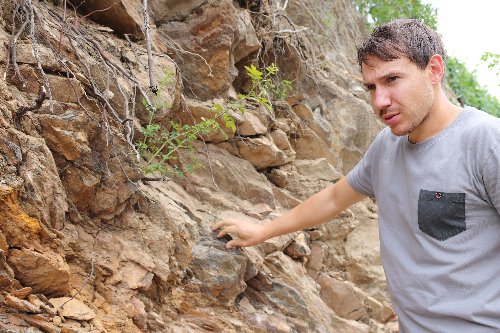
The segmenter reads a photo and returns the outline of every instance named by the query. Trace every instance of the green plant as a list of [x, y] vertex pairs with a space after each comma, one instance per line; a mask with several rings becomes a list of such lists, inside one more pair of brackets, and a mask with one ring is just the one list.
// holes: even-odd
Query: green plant
[[[180, 172], [176, 166], [170, 166], [170, 162], [174, 161], [178, 159], [177, 152], [181, 149], [187, 149], [194, 151], [194, 143], [200, 135], [207, 135], [219, 129], [219, 125], [215, 119], [203, 119], [199, 122], [192, 125], [186, 124], [182, 124], [172, 121], [169, 129], [163, 129], [161, 125], [152, 121], [156, 110], [150, 108], [149, 113], [149, 123], [140, 129], [143, 137], [136, 145], [140, 155], [144, 160], [142, 167], [145, 174], [149, 174], [158, 172], [163, 176], [169, 175], [173, 171]], [[191, 163], [186, 165], [187, 171], [191, 171], [198, 164], [192, 155]]]
[[[165, 69], [165, 76], [159, 84], [158, 92], [154, 96], [155, 106], [149, 106], [145, 100], [142, 101], [148, 112], [148, 122], [146, 126], [139, 129], [142, 134], [142, 139], [136, 142], [135, 145], [142, 161], [141, 168], [146, 175], [151, 174], [158, 173], [165, 176], [175, 173], [182, 173], [172, 162], [178, 159], [177, 152], [181, 149], [185, 149], [194, 150], [194, 143], [200, 135], [207, 135], [219, 129], [219, 125], [215, 119], [210, 119], [202, 118], [201, 121], [192, 125], [171, 121], [169, 128], [163, 128], [161, 124], [155, 121], [154, 117], [158, 107], [169, 108], [168, 103], [162, 102], [160, 96], [162, 91], [166, 89], [173, 81], [173, 73]], [[185, 166], [186, 171], [190, 171], [198, 165], [193, 153], [190, 163]]]

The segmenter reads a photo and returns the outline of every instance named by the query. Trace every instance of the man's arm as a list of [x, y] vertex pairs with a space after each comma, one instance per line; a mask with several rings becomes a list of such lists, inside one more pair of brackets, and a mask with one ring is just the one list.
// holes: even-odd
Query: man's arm
[[302, 203], [280, 217], [272, 221], [265, 224], [258, 224], [232, 219], [226, 219], [218, 222], [213, 226], [213, 230], [222, 229], [217, 236], [221, 237], [229, 233], [237, 235], [238, 238], [229, 241], [226, 245], [227, 248], [235, 247], [250, 246], [256, 245], [270, 238], [281, 235], [315, 226], [324, 222], [334, 217], [353, 204], [365, 198], [366, 196], [354, 190], [349, 184], [345, 176], [342, 179], [312, 196]]

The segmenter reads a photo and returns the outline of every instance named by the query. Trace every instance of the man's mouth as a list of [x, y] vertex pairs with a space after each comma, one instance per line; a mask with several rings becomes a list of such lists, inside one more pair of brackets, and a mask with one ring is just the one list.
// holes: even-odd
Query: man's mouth
[[399, 113], [395, 113], [397, 114], [387, 114], [382, 117], [382, 118], [387, 125], [392, 125], [397, 122], [397, 121], [399, 117]]

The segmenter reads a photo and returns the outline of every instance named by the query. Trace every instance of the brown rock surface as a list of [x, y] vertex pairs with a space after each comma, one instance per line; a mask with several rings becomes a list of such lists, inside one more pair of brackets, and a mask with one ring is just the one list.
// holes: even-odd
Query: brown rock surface
[[40, 293], [57, 296], [62, 295], [68, 292], [70, 287], [69, 282], [70, 274], [68, 265], [61, 256], [54, 253], [41, 253], [27, 249], [18, 250], [13, 248], [9, 254], [8, 261], [15, 273], [16, 277], [23, 285], [31, 287], [35, 292]]
[[226, 251], [224, 247], [224, 243], [218, 240], [207, 240], [196, 244], [193, 248], [193, 259], [190, 265], [194, 275], [200, 282], [201, 290], [216, 301], [224, 305], [229, 306], [233, 305], [237, 296], [242, 293], [246, 286], [243, 280], [246, 271], [247, 261], [246, 257], [238, 250]]
[[[257, 38], [251, 36], [255, 33], [252, 26], [248, 24], [248, 14], [240, 14], [229, 0], [221, 1], [207, 1], [181, 21], [173, 21], [160, 25], [159, 29], [160, 33], [165, 35], [177, 45], [174, 57], [183, 72], [192, 79], [185, 83], [190, 87], [185, 93], [194, 95], [201, 99], [206, 99], [220, 96], [224, 92], [229, 89], [231, 83], [237, 74], [235, 63], [243, 57], [260, 48]], [[178, 52], [180, 46], [184, 52]]]
[[363, 300], [358, 298], [352, 286], [348, 283], [331, 278], [323, 274], [321, 274], [318, 281], [321, 287], [321, 297], [325, 303], [329, 306], [340, 316], [344, 318], [358, 320], [367, 314], [362, 301]]
[[[63, 7], [62, 1], [26, 2], [15, 12], [15, 0], [5, 0], [0, 7], [0, 41], [7, 45], [11, 42], [12, 15], [16, 15], [16, 29], [29, 14], [29, 3], [35, 8], [36, 46], [53, 91], [53, 102], [35, 103], [42, 80], [29, 32], [20, 33], [17, 43], [17, 62], [28, 83], [24, 88], [11, 63], [5, 80], [0, 80], [0, 244], [0, 284], [9, 303], [26, 312], [39, 307], [42, 315], [24, 314], [24, 321], [6, 314], [0, 328], [26, 332], [218, 332], [225, 333], [312, 332], [397, 332], [390, 306], [379, 258], [375, 206], [369, 199], [315, 229], [274, 238], [256, 247], [228, 251], [210, 228], [218, 219], [231, 217], [264, 224], [334, 182], [355, 165], [380, 127], [366, 101], [354, 57], [354, 46], [361, 33], [352, 3], [346, 0], [288, 2], [287, 10], [278, 10], [276, 2], [195, 0], [149, 0], [153, 55], [151, 73], [148, 69], [141, 0], [71, 1], [85, 17]], [[245, 113], [231, 113], [237, 125], [236, 134], [219, 124], [225, 133], [195, 141], [194, 151], [180, 150], [170, 162], [184, 171], [184, 175], [142, 175], [133, 146], [144, 135], [140, 128], [150, 121], [167, 129], [171, 121], [189, 122], [212, 116], [212, 102], [224, 103], [251, 88], [242, 66], [252, 64], [260, 68], [275, 62], [279, 68], [277, 80], [292, 80], [293, 94], [286, 102], [273, 100], [274, 115], [249, 102]], [[43, 295], [61, 296], [56, 307], [73, 297], [59, 317]], [[311, 16], [312, 12], [320, 22], [333, 22], [328, 39]], [[152, 118], [144, 104], [147, 98], [158, 108]], [[304, 32], [276, 35], [276, 31], [307, 27]], [[149, 89], [150, 77], [163, 88], [156, 94]], [[5, 73], [5, 51], [0, 49], [0, 65]], [[322, 65], [311, 73], [309, 63]], [[341, 300], [331, 305], [333, 295]]]

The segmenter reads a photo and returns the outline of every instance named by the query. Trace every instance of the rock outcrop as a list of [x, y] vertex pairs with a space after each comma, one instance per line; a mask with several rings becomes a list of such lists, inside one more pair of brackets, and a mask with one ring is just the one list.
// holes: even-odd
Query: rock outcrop
[[[229, 217], [261, 223], [271, 220], [342, 177], [355, 165], [381, 127], [371, 112], [354, 57], [354, 45], [364, 32], [351, 0], [280, 2], [268, 1], [164, 0], [149, 1], [149, 30], [144, 29], [143, 0], [97, 1], [25, 1], [3, 0], [0, 10], [0, 39], [7, 48], [0, 48], [0, 66], [5, 79], [0, 82], [0, 286], [2, 290], [0, 331], [33, 332], [309, 332], [397, 332], [379, 255], [376, 206], [369, 198], [319, 227], [274, 238], [252, 248], [225, 250], [226, 239], [218, 239], [210, 227], [219, 219]], [[199, 134], [190, 146], [176, 151], [165, 167], [172, 171], [169, 176], [143, 173], [144, 161], [137, 161], [137, 143], [143, 139], [147, 124], [173, 130], [215, 117], [220, 131]], [[274, 80], [290, 80], [293, 88], [286, 98], [266, 98], [273, 110], [249, 101], [230, 108], [253, 88], [244, 66], [263, 68], [275, 63], [280, 70]], [[219, 108], [227, 110], [236, 128], [229, 127]]]

